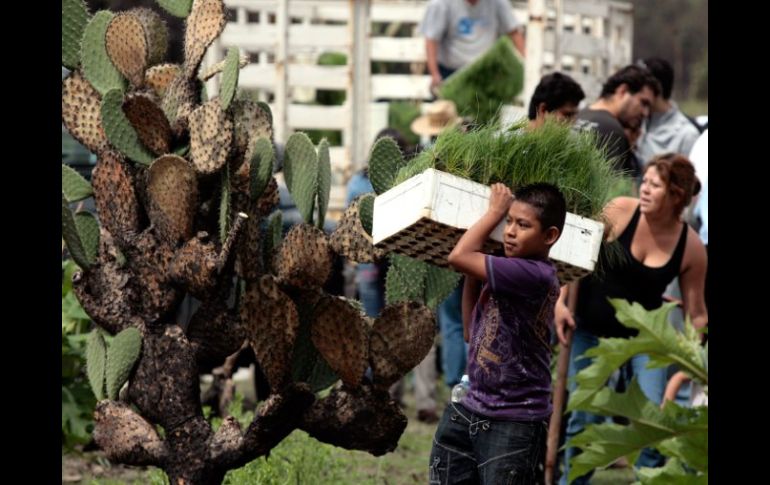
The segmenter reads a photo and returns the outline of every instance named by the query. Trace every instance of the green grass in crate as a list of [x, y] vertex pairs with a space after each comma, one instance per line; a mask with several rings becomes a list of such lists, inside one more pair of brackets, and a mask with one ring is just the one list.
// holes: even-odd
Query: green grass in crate
[[484, 54], [472, 63], [459, 70], [447, 78], [440, 87], [440, 94], [442, 98], [454, 101], [461, 115], [473, 117], [478, 123], [487, 123], [495, 118], [502, 104], [510, 104], [523, 88], [524, 82], [524, 62], [516, 52], [511, 39], [504, 35]]
[[487, 185], [497, 182], [502, 182], [513, 188], [535, 182], [549, 182], [560, 188], [565, 196], [568, 211], [586, 217], [597, 218], [612, 195], [612, 189], [618, 185], [619, 177], [614, 171], [604, 149], [597, 148], [594, 133], [574, 132], [568, 125], [548, 121], [540, 130], [530, 131], [521, 129], [527, 124], [524, 119], [503, 133], [496, 123], [488, 123], [469, 133], [462, 133], [457, 130], [448, 130], [439, 135], [434, 145], [422, 152], [408, 165], [399, 172], [395, 183], [402, 182], [430, 167]]

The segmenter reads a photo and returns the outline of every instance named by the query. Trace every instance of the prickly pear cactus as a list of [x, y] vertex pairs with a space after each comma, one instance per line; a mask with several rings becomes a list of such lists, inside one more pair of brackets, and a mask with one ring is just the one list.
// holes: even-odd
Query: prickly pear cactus
[[[330, 237], [323, 229], [329, 211], [332, 170], [328, 142], [315, 146], [304, 133], [293, 134], [286, 142], [282, 174], [304, 220], [285, 232], [280, 212], [274, 212], [279, 202], [271, 111], [268, 105], [238, 98], [238, 71], [245, 64], [235, 48], [221, 64], [201, 70], [204, 54], [226, 26], [226, 10], [222, 0], [157, 0], [162, 9], [185, 20], [183, 63], [173, 65], [166, 60], [168, 32], [157, 11], [147, 9], [89, 12], [82, 0], [62, 0], [62, 63], [72, 71], [62, 82], [62, 122], [69, 132], [97, 156], [90, 183], [67, 166], [62, 167], [62, 235], [70, 255], [81, 268], [73, 277], [73, 292], [99, 329], [89, 336], [87, 374], [98, 400], [93, 438], [113, 462], [163, 468], [172, 483], [203, 484], [220, 483], [228, 470], [266, 453], [295, 429], [303, 429], [321, 441], [378, 455], [394, 450], [407, 420], [386, 392], [386, 384], [403, 376], [427, 353], [435, 332], [428, 307], [418, 302], [401, 302], [375, 322], [374, 331], [358, 303], [327, 294], [323, 289], [336, 256], [362, 260], [385, 257], [371, 246], [371, 196], [343, 217], [342, 229]], [[239, 351], [250, 346], [269, 382], [270, 393], [247, 430], [228, 420], [215, 433], [202, 414], [198, 373], [233, 360]], [[402, 163], [400, 153], [385, 141], [377, 148], [378, 188], [388, 188]], [[178, 325], [178, 314], [189, 297], [198, 301], [187, 326]], [[71, 204], [92, 197], [97, 214], [75, 212]], [[217, 76], [222, 87], [217, 96], [207, 96], [202, 81]], [[421, 268], [419, 298], [424, 298], [426, 274]], [[367, 422], [372, 432], [355, 431]], [[322, 399], [315, 393], [333, 387]], [[160, 437], [156, 424], [166, 429]]]
[[372, 185], [376, 193], [380, 194], [391, 188], [399, 169], [405, 164], [403, 157], [397, 144], [391, 137], [383, 137], [376, 142], [372, 148], [370, 155], [369, 172]]

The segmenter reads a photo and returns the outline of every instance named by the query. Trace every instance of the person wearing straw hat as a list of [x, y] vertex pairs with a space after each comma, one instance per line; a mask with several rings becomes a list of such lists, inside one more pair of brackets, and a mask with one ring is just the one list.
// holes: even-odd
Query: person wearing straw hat
[[449, 100], [438, 100], [427, 106], [424, 114], [414, 119], [410, 126], [411, 130], [416, 134], [424, 136], [435, 137], [447, 127], [458, 125], [463, 122], [463, 118], [458, 115], [457, 109], [455, 103]]

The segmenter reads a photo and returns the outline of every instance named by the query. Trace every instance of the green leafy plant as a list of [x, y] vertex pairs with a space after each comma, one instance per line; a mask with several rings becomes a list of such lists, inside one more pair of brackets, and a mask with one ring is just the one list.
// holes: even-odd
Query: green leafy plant
[[650, 356], [649, 367], [667, 367], [673, 363], [708, 390], [708, 348], [700, 346], [700, 334], [687, 319], [683, 333], [679, 332], [668, 323], [668, 315], [676, 304], [670, 303], [650, 312], [638, 304], [616, 299], [611, 301], [619, 321], [624, 325], [639, 331], [638, 335], [629, 339], [615, 338], [599, 339], [599, 345], [588, 350], [585, 355], [594, 359], [591, 364], [576, 375], [577, 387], [570, 397], [568, 411], [580, 410], [607, 416], [623, 416], [630, 424], [624, 425], [610, 423], [587, 426], [583, 432], [573, 437], [567, 445], [580, 448], [583, 452], [571, 459], [569, 480], [573, 479], [597, 468], [606, 467], [624, 455], [633, 463], [643, 448], [652, 446], [671, 459], [664, 469], [641, 469], [638, 476], [642, 484], [683, 483], [708, 483], [708, 406], [685, 408], [673, 402], [666, 402], [662, 409], [645, 397], [636, 379], [632, 380], [630, 388], [624, 393], [617, 393], [604, 386], [611, 373], [633, 356], [642, 353]]
[[515, 96], [522, 91], [524, 83], [524, 62], [515, 49], [509, 37], [503, 36], [478, 59], [449, 76], [440, 87], [440, 94], [442, 98], [454, 101], [461, 115], [473, 117], [478, 123], [487, 123], [495, 119], [502, 104], [512, 103]]
[[96, 400], [86, 377], [86, 344], [90, 319], [80, 306], [72, 291], [71, 282], [72, 275], [79, 267], [71, 260], [64, 260], [62, 264], [62, 370], [61, 374], [62, 384], [62, 446], [69, 449], [79, 444], [90, 442], [93, 423], [92, 415]]

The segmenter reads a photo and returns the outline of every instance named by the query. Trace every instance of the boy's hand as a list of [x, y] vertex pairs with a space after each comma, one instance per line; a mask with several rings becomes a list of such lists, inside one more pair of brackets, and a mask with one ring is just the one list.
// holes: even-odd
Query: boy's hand
[[492, 213], [500, 219], [504, 217], [508, 210], [513, 200], [512, 193], [508, 187], [501, 183], [496, 183], [491, 185], [491, 193], [489, 203], [488, 212]]

